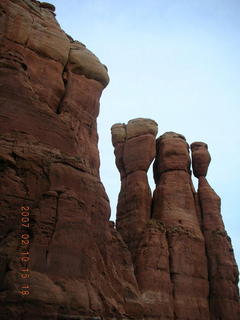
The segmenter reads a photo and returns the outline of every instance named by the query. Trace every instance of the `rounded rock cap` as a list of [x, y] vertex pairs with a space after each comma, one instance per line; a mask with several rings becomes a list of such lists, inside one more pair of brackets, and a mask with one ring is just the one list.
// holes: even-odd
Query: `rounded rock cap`
[[54, 5], [47, 2], [40, 2], [40, 7], [43, 8], [47, 9], [53, 12], [55, 12], [55, 6]]
[[136, 118], [129, 121], [128, 122], [126, 128], [126, 133], [127, 139], [128, 139], [142, 135], [149, 134], [156, 136], [158, 131], [158, 125], [154, 120], [146, 118]]
[[188, 173], [190, 172], [190, 166], [189, 147], [184, 136], [178, 133], [170, 131], [165, 133], [159, 137], [156, 141], [156, 155], [153, 167], [155, 184], [159, 184], [161, 174], [168, 171], [178, 170], [182, 170]]
[[157, 139], [159, 140], [166, 139], [179, 138], [185, 141], [186, 141], [186, 138], [181, 134], [175, 132], [169, 131], [170, 132], [166, 132]]
[[190, 145], [190, 146], [192, 154], [192, 164], [194, 176], [198, 177], [196, 178], [205, 177], [207, 174], [208, 169], [211, 159], [211, 157], [208, 151], [208, 146], [206, 143], [202, 142], [195, 142]]
[[126, 141], [126, 125], [123, 123], [116, 123], [118, 124], [114, 124], [111, 128], [112, 142], [113, 146], [115, 146], [120, 143], [122, 143]]
[[136, 119], [129, 120], [127, 124], [121, 123], [114, 124], [111, 128], [112, 138], [112, 142], [114, 146], [119, 143], [122, 143], [129, 139], [143, 135], [151, 135], [156, 136], [158, 131], [158, 125], [154, 120], [146, 118], [136, 118]]
[[69, 62], [71, 65], [71, 71], [77, 74], [86, 76], [88, 78], [93, 79], [101, 83], [104, 88], [109, 84], [109, 78], [107, 68], [104, 64], [102, 64], [95, 54], [94, 54], [88, 49], [87, 49], [85, 45], [78, 41], [71, 42], [69, 56]]
[[206, 143], [202, 142], [198, 142], [200, 141], [196, 142], [193, 142], [190, 146], [192, 152], [197, 150], [201, 148], [204, 148], [208, 150], [208, 145]]

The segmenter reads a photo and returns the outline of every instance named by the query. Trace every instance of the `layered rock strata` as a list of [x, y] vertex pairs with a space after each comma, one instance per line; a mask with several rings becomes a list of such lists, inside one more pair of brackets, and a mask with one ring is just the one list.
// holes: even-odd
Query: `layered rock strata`
[[130, 121], [126, 124], [116, 124], [111, 128], [112, 134], [112, 141], [115, 148], [116, 164], [120, 173], [121, 179], [121, 190], [119, 194], [117, 210], [117, 219], [116, 221], [117, 229], [121, 234], [123, 239], [126, 243], [132, 253], [134, 253], [143, 231], [151, 215], [151, 205], [152, 197], [150, 188], [148, 182], [147, 171], [155, 156], [155, 137], [157, 133], [157, 125], [154, 120], [138, 118]]
[[[121, 175], [121, 188], [117, 211], [117, 230], [121, 233], [127, 244], [132, 256], [136, 278], [140, 290], [146, 318], [163, 319], [196, 319], [239, 319], [238, 271], [234, 258], [230, 240], [226, 233], [220, 214], [220, 200], [205, 179], [211, 158], [205, 143], [198, 142], [191, 144], [193, 167], [193, 172], [199, 180], [198, 193], [195, 192], [191, 177], [189, 147], [183, 135], [172, 132], [165, 133], [156, 140], [156, 153], [153, 167], [156, 186], [153, 196], [151, 207], [149, 189], [145, 188], [141, 193], [133, 185], [127, 185], [124, 181], [128, 176], [124, 170], [126, 164], [123, 160], [123, 153], [126, 160], [134, 153], [137, 162], [146, 157], [148, 147], [146, 143], [140, 148], [133, 144], [131, 149], [125, 149], [126, 141], [120, 139], [120, 128], [125, 129], [129, 125], [117, 124], [112, 127], [112, 137], [115, 148], [116, 163]], [[140, 124], [144, 119], [134, 119], [135, 124], [139, 123], [139, 131], [145, 132]], [[141, 206], [142, 199], [147, 199], [148, 207]], [[142, 227], [137, 231], [137, 222]], [[130, 211], [129, 206], [136, 209]], [[146, 209], [142, 211], [136, 208]], [[126, 197], [130, 194], [135, 196]]]
[[183, 136], [169, 131], [157, 139], [157, 152], [156, 159], [154, 163], [154, 176], [156, 187], [153, 197], [153, 206], [152, 217], [157, 220], [161, 221], [166, 227], [166, 237], [168, 245], [169, 255], [169, 263], [170, 277], [173, 288], [173, 293], [174, 312], [177, 319], [208, 319], [208, 279], [207, 262], [204, 239], [199, 223], [197, 213], [193, 187], [190, 174], [190, 160], [188, 146]]
[[[0, 0], [0, 170], [1, 177], [0, 192], [0, 312], [2, 320], [52, 320], [63, 319], [94, 320], [214, 320], [239, 319], [239, 297], [237, 288], [238, 274], [231, 246], [221, 219], [219, 199], [205, 179], [210, 158], [203, 143], [192, 144], [194, 174], [199, 178], [199, 189], [197, 194], [192, 186], [188, 148], [184, 136], [174, 133], [166, 133], [156, 140], [157, 124], [154, 120], [140, 118], [129, 121], [127, 125], [119, 124], [113, 126], [112, 135], [116, 158], [116, 163], [121, 175], [121, 188], [118, 205], [116, 226], [109, 221], [110, 211], [109, 201], [99, 177], [99, 155], [98, 150], [97, 119], [101, 94], [109, 80], [106, 68], [86, 47], [63, 32], [55, 19], [54, 5], [33, 0]], [[156, 188], [152, 197], [147, 178], [147, 170], [154, 158], [154, 174]]]
[[[123, 317], [129, 313], [141, 319], [142, 309], [130, 254], [121, 237], [109, 221], [110, 211], [109, 201], [99, 177], [99, 154], [97, 146], [98, 138], [96, 121], [99, 111], [99, 101], [102, 91], [109, 81], [106, 68], [86, 47], [63, 32], [55, 19], [53, 5], [29, 0], [1, 0], [0, 5], [0, 26], [1, 38], [0, 61], [0, 140], [1, 180], [0, 199], [1, 203], [0, 222], [1, 233], [0, 246], [0, 311], [2, 320], [70, 319], [76, 317]], [[24, 211], [24, 226], [21, 207]], [[27, 221], [30, 212], [30, 226]]]
[[191, 145], [193, 164], [193, 171], [195, 175], [199, 180], [198, 188], [198, 192], [200, 203], [202, 219], [202, 225], [206, 246], [206, 251], [208, 259], [208, 273], [210, 289], [209, 293], [210, 319], [236, 320], [240, 318], [239, 291], [237, 286], [238, 280], [238, 270], [234, 256], [231, 241], [227, 234], [222, 220], [221, 211], [220, 198], [210, 186], [206, 178], [208, 168], [211, 158], [209, 154], [207, 144], [200, 142], [196, 142]]

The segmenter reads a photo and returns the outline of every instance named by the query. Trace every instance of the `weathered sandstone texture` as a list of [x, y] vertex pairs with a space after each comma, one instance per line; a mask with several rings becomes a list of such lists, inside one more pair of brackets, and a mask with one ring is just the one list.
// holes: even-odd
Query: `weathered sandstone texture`
[[[193, 168], [193, 172], [199, 179], [199, 191], [195, 192], [191, 177], [189, 147], [183, 135], [172, 132], [168, 132], [160, 136], [156, 141], [156, 151], [152, 146], [152, 140], [142, 142], [127, 137], [128, 125], [134, 123], [139, 136], [146, 134], [150, 124], [150, 119], [133, 119], [126, 124], [117, 124], [112, 127], [112, 140], [115, 148], [116, 164], [120, 172], [121, 180], [121, 187], [117, 210], [117, 229], [127, 244], [132, 256], [135, 274], [140, 291], [146, 319], [164, 319], [199, 320], [236, 319], [240, 317], [238, 284], [238, 272], [230, 240], [226, 233], [221, 219], [219, 198], [208, 184], [205, 177], [211, 158], [207, 150], [207, 144], [200, 142], [196, 142], [191, 145]], [[146, 170], [154, 157], [153, 171], [156, 188], [152, 198], [148, 185]], [[134, 168], [143, 172], [133, 177]], [[132, 184], [126, 183], [129, 178], [134, 179]], [[128, 159], [134, 159], [135, 167], [131, 163]], [[144, 184], [145, 188], [139, 189], [138, 186]], [[131, 148], [126, 147], [131, 141]], [[125, 169], [132, 165], [131, 170]]]
[[172, 132], [168, 132], [157, 138], [157, 150], [156, 159], [154, 163], [154, 175], [156, 186], [153, 197], [152, 216], [153, 218], [162, 222], [166, 229], [166, 239], [168, 244], [170, 280], [173, 287], [172, 293], [175, 316], [178, 319], [207, 319], [209, 314], [208, 309], [208, 283], [207, 260], [205, 250], [205, 244], [198, 219], [193, 187], [190, 174], [190, 160], [188, 146], [183, 136]]
[[210, 186], [205, 176], [211, 159], [208, 150], [207, 144], [199, 142], [196, 142], [191, 145], [193, 164], [193, 171], [195, 175], [199, 179], [198, 192], [202, 218], [202, 228], [205, 239], [206, 251], [208, 262], [209, 291], [210, 293], [209, 297], [210, 319], [213, 320], [217, 319], [232, 320], [236, 320], [240, 318], [238, 282], [238, 269], [234, 257], [230, 238], [228, 236], [225, 230], [220, 211], [220, 198]]
[[[102, 91], [109, 81], [106, 67], [81, 43], [73, 40], [63, 32], [55, 19], [53, 5], [29, 0], [0, 0], [0, 34], [1, 38], [0, 57], [0, 161], [1, 176], [0, 197], [1, 204], [0, 221], [0, 238], [0, 308], [1, 320], [70, 319], [79, 319], [85, 315], [89, 317], [123, 317], [130, 314], [140, 319], [143, 312], [139, 296], [139, 292], [130, 254], [120, 235], [109, 221], [110, 213], [109, 201], [99, 177], [99, 154], [97, 146], [98, 139], [96, 121], [99, 111], [99, 101]], [[21, 225], [21, 210], [22, 206], [30, 208], [30, 228]], [[29, 285], [29, 295], [20, 294], [21, 285]], [[22, 233], [30, 236], [30, 244], [20, 242]], [[30, 261], [25, 262], [20, 259], [29, 250]]]
[[[140, 118], [131, 120], [126, 124], [117, 124], [112, 127], [112, 140], [115, 150], [116, 162], [121, 178], [121, 189], [118, 202], [116, 227], [109, 219], [110, 211], [109, 201], [99, 176], [99, 160], [97, 126], [96, 122], [102, 90], [107, 86], [109, 80], [106, 68], [86, 47], [63, 32], [55, 19], [54, 5], [34, 0], [0, 0], [0, 196], [0, 320], [172, 320], [240, 320], [238, 286], [238, 272], [230, 242], [221, 219], [219, 198], [205, 180], [210, 159], [206, 144], [199, 142], [192, 144], [193, 173], [199, 178], [199, 190], [195, 192], [191, 178], [189, 147], [182, 135], [171, 132], [163, 134], [156, 141], [157, 125], [153, 120]], [[153, 160], [156, 186], [153, 197], [148, 183], [147, 172]]]
[[133, 255], [135, 251], [136, 246], [140, 239], [143, 230], [145, 229], [146, 223], [150, 218], [151, 214], [151, 207], [152, 197], [150, 188], [148, 182], [147, 171], [155, 156], [155, 137], [157, 133], [157, 125], [155, 121], [148, 119], [140, 119], [130, 120], [127, 125], [123, 124], [115, 124], [112, 128], [112, 141], [115, 148], [116, 164], [119, 170], [121, 178], [121, 190], [119, 196], [117, 210], [117, 219], [116, 223], [118, 231], [120, 232], [123, 239], [128, 246]]

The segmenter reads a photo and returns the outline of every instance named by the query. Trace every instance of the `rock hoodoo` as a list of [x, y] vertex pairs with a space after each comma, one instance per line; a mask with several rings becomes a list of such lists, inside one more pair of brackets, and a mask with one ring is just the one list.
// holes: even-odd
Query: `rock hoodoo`
[[[206, 144], [199, 142], [191, 144], [193, 171], [199, 182], [198, 192], [194, 190], [191, 178], [189, 148], [184, 136], [168, 131], [156, 140], [157, 126], [154, 120], [140, 118], [131, 120], [126, 124], [117, 124], [112, 126], [112, 139], [117, 165], [121, 179], [121, 188], [118, 201], [116, 226], [111, 222], [109, 201], [99, 176], [99, 161], [97, 124], [100, 97], [109, 80], [106, 67], [82, 43], [75, 41], [61, 29], [55, 18], [54, 5], [34, 0], [0, 0], [0, 7], [0, 172], [1, 176], [0, 193], [1, 210], [0, 215], [0, 312], [2, 320], [56, 320], [60, 319], [97, 320], [240, 320], [238, 284], [238, 272], [230, 240], [226, 233], [220, 212], [220, 200], [205, 178], [210, 159]], [[146, 173], [154, 160], [154, 176], [156, 188], [152, 197]]]
[[198, 219], [194, 194], [194, 190], [190, 174], [190, 162], [189, 149], [184, 136], [172, 132], [168, 132], [157, 138], [157, 153], [154, 165], [154, 175], [156, 186], [153, 197], [153, 208], [152, 217], [162, 222], [166, 228], [166, 237], [168, 245], [169, 255], [169, 265], [170, 277], [173, 288], [172, 292], [174, 305], [175, 315], [178, 319], [208, 319], [208, 283], [207, 260], [205, 250], [205, 244]]
[[121, 190], [119, 196], [117, 210], [117, 228], [123, 239], [128, 245], [133, 254], [137, 242], [151, 215], [151, 206], [152, 198], [147, 176], [147, 171], [155, 156], [155, 137], [157, 133], [157, 125], [154, 120], [138, 118], [138, 119], [130, 120], [127, 125], [123, 124], [117, 124], [112, 127], [112, 140], [115, 148], [116, 164], [119, 170], [121, 177]]
[[203, 233], [205, 238], [206, 252], [208, 259], [209, 288], [210, 296], [209, 304], [210, 308], [210, 319], [232, 319], [237, 320], [239, 317], [239, 293], [237, 285], [238, 281], [238, 269], [234, 257], [230, 239], [225, 230], [220, 211], [220, 198], [210, 186], [205, 176], [207, 172], [210, 161], [210, 157], [207, 144], [199, 142], [194, 142], [191, 146], [193, 162], [193, 171], [195, 175], [199, 180], [198, 190], [202, 219], [202, 225]]

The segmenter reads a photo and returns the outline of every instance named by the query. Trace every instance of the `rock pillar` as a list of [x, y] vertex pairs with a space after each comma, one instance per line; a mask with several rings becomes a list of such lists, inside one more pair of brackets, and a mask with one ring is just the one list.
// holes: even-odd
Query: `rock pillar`
[[207, 260], [205, 252], [205, 244], [203, 235], [200, 226], [197, 213], [193, 187], [190, 172], [190, 161], [188, 145], [182, 135], [172, 132], [168, 132], [157, 138], [157, 150], [156, 159], [154, 163], [154, 178], [156, 183], [156, 187], [153, 198], [153, 208], [152, 217], [160, 221], [165, 225], [169, 254], [169, 265], [172, 287], [173, 285], [174, 312], [176, 319], [180, 319], [184, 320], [189, 319], [193, 320], [208, 319], [209, 314], [208, 297], [209, 288], [208, 283], [208, 279]]
[[116, 124], [112, 126], [112, 141], [115, 148], [116, 164], [121, 176], [121, 190], [119, 194], [117, 210], [117, 219], [116, 223], [117, 229], [121, 234], [124, 240], [128, 246], [134, 258], [135, 249], [142, 233], [151, 215], [151, 205], [152, 197], [150, 188], [148, 182], [147, 171], [155, 156], [155, 137], [157, 133], [157, 125], [155, 121], [148, 119], [137, 118], [139, 119], [130, 120], [127, 124]]
[[208, 259], [208, 267], [210, 290], [209, 299], [211, 320], [221, 319], [226, 320], [235, 320], [240, 319], [239, 294], [237, 285], [238, 281], [238, 271], [233, 252], [231, 241], [226, 232], [222, 219], [220, 198], [210, 186], [206, 178], [208, 167], [211, 159], [208, 150], [207, 144], [200, 142], [196, 142], [191, 145], [193, 167], [193, 171], [196, 177], [199, 179], [198, 192], [201, 210], [203, 231], [206, 245], [206, 251]]

